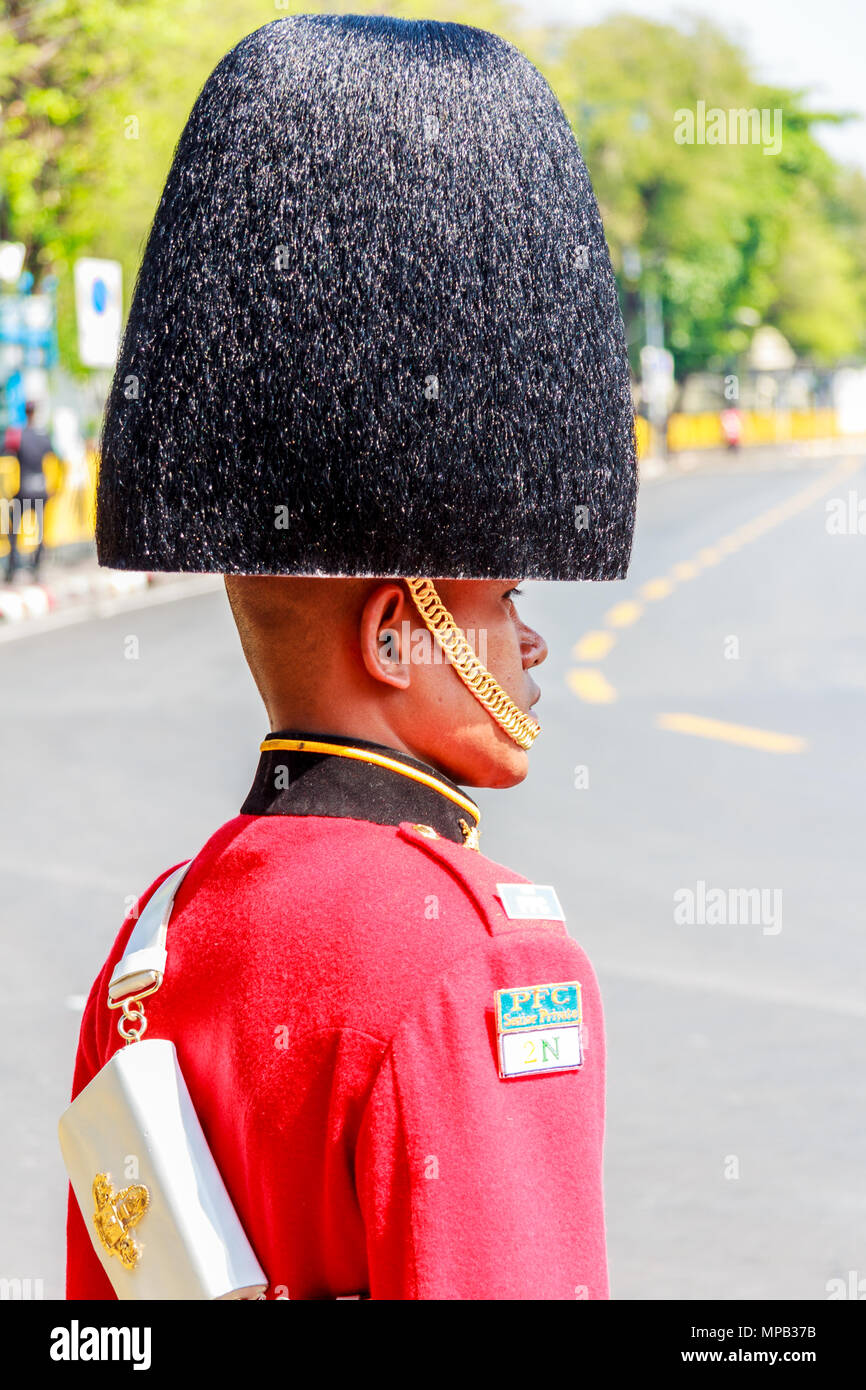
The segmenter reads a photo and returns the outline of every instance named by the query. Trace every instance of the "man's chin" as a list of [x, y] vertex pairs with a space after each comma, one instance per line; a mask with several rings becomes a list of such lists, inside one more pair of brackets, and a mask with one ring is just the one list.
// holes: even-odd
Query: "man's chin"
[[466, 786], [496, 789], [504, 789], [518, 785], [527, 777], [529, 769], [529, 757], [527, 751], [514, 744], [513, 749], [504, 750], [503, 755], [491, 761], [489, 766], [482, 770], [477, 768], [470, 774], [452, 779]]

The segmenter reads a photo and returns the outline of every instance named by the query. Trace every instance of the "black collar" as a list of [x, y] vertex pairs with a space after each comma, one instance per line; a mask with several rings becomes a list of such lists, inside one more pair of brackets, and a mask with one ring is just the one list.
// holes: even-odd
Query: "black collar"
[[432, 828], [447, 840], [476, 845], [480, 808], [455, 784], [430, 765], [391, 747], [349, 736], [288, 730], [269, 734], [260, 747], [261, 756], [253, 785], [241, 808], [241, 814], [347, 817], [391, 826], [406, 821]]

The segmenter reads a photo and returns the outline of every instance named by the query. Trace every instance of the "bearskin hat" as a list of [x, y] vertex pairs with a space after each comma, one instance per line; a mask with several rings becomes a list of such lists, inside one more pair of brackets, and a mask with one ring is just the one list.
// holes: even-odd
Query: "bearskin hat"
[[595, 196], [572, 130], [547, 81], [516, 47], [494, 34], [456, 23], [326, 14], [279, 19], [250, 34], [222, 60], [203, 86], [179, 142], [146, 247], [102, 427], [96, 541], [101, 564], [139, 570], [262, 574], [615, 579], [626, 573], [634, 523], [636, 464], [628, 363], [615, 283]]

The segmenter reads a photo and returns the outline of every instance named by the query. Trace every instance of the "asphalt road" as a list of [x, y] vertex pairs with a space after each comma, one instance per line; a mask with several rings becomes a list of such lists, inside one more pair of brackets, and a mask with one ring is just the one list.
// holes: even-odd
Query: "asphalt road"
[[[608, 1058], [606, 1193], [612, 1294], [619, 1299], [821, 1299], [866, 1277], [866, 941], [863, 906], [866, 650], [865, 535], [828, 532], [827, 501], [866, 497], [865, 461], [812, 460], [657, 478], [642, 487], [633, 570], [624, 584], [527, 584], [520, 610], [548, 641], [530, 777], [512, 792], [480, 792], [483, 852], [559, 892], [572, 932], [594, 961], [605, 1003]], [[55, 1124], [67, 1101], [81, 1005], [134, 896], [236, 813], [250, 785], [266, 724], [221, 592], [211, 592], [22, 637], [0, 646], [0, 726], [3, 732], [2, 874], [4, 969], [0, 975], [0, 1086], [5, 1138], [0, 1150], [0, 1277], [41, 1279], [45, 1298], [62, 1297], [66, 1189]]]

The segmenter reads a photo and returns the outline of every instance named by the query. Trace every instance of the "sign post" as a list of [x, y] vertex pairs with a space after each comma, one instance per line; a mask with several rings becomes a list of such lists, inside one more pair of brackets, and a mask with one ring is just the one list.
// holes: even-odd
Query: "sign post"
[[82, 365], [98, 368], [110, 368], [115, 367], [119, 345], [122, 319], [122, 269], [119, 262], [89, 258], [82, 258], [76, 261], [74, 269], [79, 355]]

